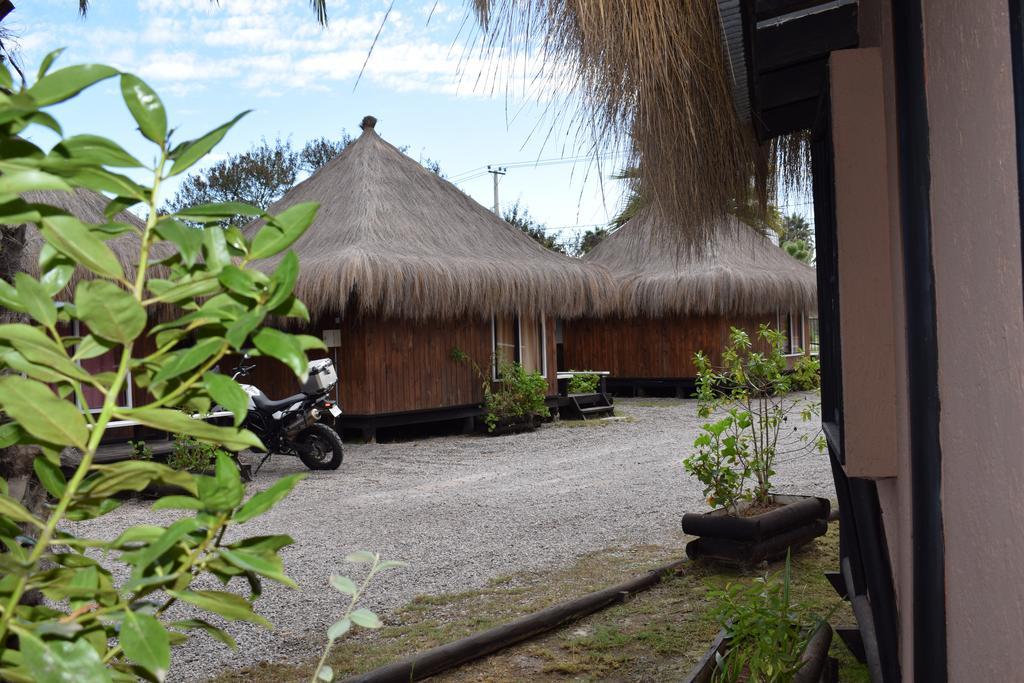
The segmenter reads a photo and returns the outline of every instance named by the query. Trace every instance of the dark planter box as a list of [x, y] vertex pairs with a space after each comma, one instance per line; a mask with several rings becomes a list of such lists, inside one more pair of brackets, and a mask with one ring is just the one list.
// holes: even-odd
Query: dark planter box
[[686, 552], [691, 559], [706, 558], [733, 563], [752, 564], [783, 557], [788, 550], [797, 548], [826, 533], [831, 503], [823, 498], [800, 496], [773, 495], [771, 500], [783, 506], [763, 513], [745, 517], [730, 515], [724, 507], [707, 513], [686, 513], [681, 520], [683, 533], [699, 537], [686, 545]]
[[[803, 664], [792, 680], [792, 683], [833, 683], [832, 668], [828, 666], [828, 653], [833, 633], [829, 624], [823, 623], [812, 636], [804, 650], [802, 657]], [[684, 679], [684, 683], [711, 683], [716, 669], [716, 655], [727, 653], [729, 642], [723, 631], [719, 633], [706, 653]]]
[[510, 418], [503, 418], [498, 421], [493, 431], [485, 432], [490, 436], [497, 436], [512, 433], [533, 431], [539, 426], [540, 418], [534, 415], [525, 416]]

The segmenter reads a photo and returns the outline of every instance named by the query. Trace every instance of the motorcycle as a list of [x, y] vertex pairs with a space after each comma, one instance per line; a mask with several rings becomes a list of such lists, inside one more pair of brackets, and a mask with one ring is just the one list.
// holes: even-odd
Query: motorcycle
[[[241, 387], [249, 397], [248, 414], [242, 426], [257, 435], [266, 447], [267, 453], [257, 467], [256, 472], [272, 454], [295, 455], [311, 470], [333, 470], [338, 468], [343, 460], [342, 441], [337, 431], [323, 420], [333, 420], [342, 414], [341, 406], [327, 397], [338, 381], [333, 362], [329, 359], [309, 361], [309, 376], [301, 388], [301, 393], [278, 400], [271, 400], [257, 387], [239, 382]], [[234, 370], [232, 379], [244, 378], [256, 365], [245, 365], [247, 355]]]

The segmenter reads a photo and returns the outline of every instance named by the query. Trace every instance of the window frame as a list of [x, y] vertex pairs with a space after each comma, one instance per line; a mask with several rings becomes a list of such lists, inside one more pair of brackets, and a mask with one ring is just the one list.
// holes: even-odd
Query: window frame
[[[497, 321], [498, 316], [496, 313], [491, 319], [491, 379], [495, 382], [503, 381], [498, 373], [497, 352], [498, 352]], [[547, 333], [545, 316], [538, 316], [540, 333], [540, 353], [541, 365], [540, 372], [546, 379], [548, 375]], [[514, 344], [514, 362], [522, 364], [522, 315], [513, 314], [515, 335]]]

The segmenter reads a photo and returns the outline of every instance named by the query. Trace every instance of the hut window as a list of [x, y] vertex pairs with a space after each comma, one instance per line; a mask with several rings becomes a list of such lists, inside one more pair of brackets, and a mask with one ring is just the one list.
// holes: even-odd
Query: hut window
[[784, 334], [783, 353], [786, 355], [798, 355], [804, 352], [806, 347], [804, 336], [803, 314], [784, 313], [779, 315], [778, 324], [779, 330]]
[[502, 362], [520, 362], [527, 371], [537, 371], [546, 375], [546, 332], [544, 319], [524, 319], [517, 316], [494, 316], [492, 323], [493, 349], [495, 364], [493, 371], [493, 379], [499, 380], [498, 367]]
[[[94, 358], [84, 359], [77, 362], [81, 367], [92, 374], [96, 374], [111, 371], [116, 371], [118, 362], [115, 352], [111, 351]], [[83, 384], [82, 390], [85, 400], [90, 407], [90, 412], [99, 412], [104, 400], [103, 396], [97, 389]], [[130, 372], [118, 402], [118, 407], [127, 408], [132, 407], [132, 397], [131, 390], [132, 382]], [[78, 337], [88, 334], [88, 330], [76, 319], [72, 324], [71, 335]], [[79, 408], [83, 408], [80, 402], [76, 399]]]
[[527, 372], [539, 372], [546, 375], [545, 332], [545, 325], [543, 319], [520, 319], [520, 361]]

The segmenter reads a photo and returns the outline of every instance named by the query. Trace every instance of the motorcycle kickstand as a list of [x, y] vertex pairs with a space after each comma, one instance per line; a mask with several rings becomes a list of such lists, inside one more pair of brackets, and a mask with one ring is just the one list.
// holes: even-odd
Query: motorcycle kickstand
[[272, 453], [268, 451], [265, 457], [264, 455], [254, 470], [252, 474], [254, 480], [258, 473], [267, 460], [271, 457]]

